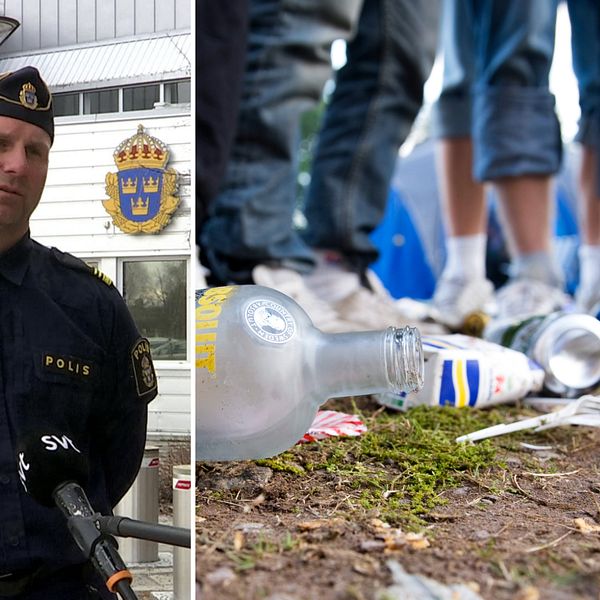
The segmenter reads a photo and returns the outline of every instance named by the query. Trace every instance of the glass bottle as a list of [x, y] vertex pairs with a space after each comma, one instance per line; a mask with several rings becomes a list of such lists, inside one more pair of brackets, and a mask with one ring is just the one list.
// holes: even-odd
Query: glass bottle
[[383, 391], [408, 392], [423, 386], [423, 356], [420, 335], [417, 329], [409, 327], [400, 329], [391, 327], [383, 331], [325, 334], [314, 327], [309, 317], [294, 300], [279, 292], [262, 286], [246, 285], [211, 288], [196, 292], [196, 460], [232, 460], [264, 458], [277, 454], [293, 446], [308, 430], [320, 405], [329, 398], [378, 393]]

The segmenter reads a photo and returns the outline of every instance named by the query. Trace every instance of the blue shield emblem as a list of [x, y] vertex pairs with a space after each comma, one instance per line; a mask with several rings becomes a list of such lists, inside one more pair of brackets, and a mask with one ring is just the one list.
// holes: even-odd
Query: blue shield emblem
[[163, 170], [139, 167], [138, 168], [126, 169], [118, 172], [118, 187], [120, 207], [123, 216], [128, 220], [136, 222], [143, 222], [155, 218], [160, 211], [161, 198], [163, 183]]
[[177, 197], [178, 179], [178, 172], [171, 168], [165, 168], [168, 162], [170, 153], [168, 147], [158, 139], [145, 133], [143, 125], [139, 124], [135, 135], [121, 142], [112, 154], [119, 173], [107, 173], [105, 180], [108, 199], [102, 201], [104, 207], [113, 219], [113, 224], [125, 233], [157, 233], [167, 225], [181, 200]]

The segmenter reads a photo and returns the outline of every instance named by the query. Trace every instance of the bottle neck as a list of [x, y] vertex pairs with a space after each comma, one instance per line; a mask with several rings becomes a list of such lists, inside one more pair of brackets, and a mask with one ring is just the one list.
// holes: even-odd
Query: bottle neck
[[374, 394], [388, 391], [396, 393], [416, 391], [423, 385], [424, 362], [420, 334], [416, 328], [406, 327], [401, 329], [391, 327], [384, 331], [376, 331], [330, 334], [323, 334], [317, 347], [314, 357], [315, 390], [323, 400], [327, 398]]

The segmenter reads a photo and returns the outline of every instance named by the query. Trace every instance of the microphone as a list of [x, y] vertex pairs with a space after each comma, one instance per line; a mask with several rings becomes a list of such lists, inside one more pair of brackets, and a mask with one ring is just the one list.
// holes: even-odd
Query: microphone
[[48, 433], [37, 433], [26, 436], [18, 446], [18, 470], [19, 478], [26, 492], [44, 506], [51, 507], [55, 505], [54, 496], [55, 489], [62, 483], [66, 481], [76, 482], [83, 486], [87, 485], [89, 477], [89, 470], [86, 458], [71, 439], [66, 435], [50, 429]]
[[18, 446], [18, 471], [20, 480], [26, 492], [44, 506], [57, 506], [66, 517], [69, 530], [79, 548], [103, 578], [110, 592], [120, 594], [126, 600], [137, 598], [129, 586], [133, 578], [118, 553], [116, 540], [111, 536], [103, 534], [99, 531], [98, 520], [100, 515], [93, 510], [82, 486], [86, 486], [89, 478], [89, 467], [85, 456], [70, 437], [64, 433], [53, 430], [48, 430], [26, 436]]

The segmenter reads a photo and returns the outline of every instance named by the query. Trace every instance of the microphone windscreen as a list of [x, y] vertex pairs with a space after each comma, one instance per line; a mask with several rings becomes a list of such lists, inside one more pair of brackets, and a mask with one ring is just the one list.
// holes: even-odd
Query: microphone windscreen
[[88, 461], [69, 434], [48, 428], [34, 432], [22, 438], [18, 444], [17, 451], [17, 467], [20, 480], [25, 490], [38, 502], [47, 506], [54, 506], [53, 491], [61, 484], [69, 481], [76, 482], [84, 488], [87, 484], [89, 473]]

